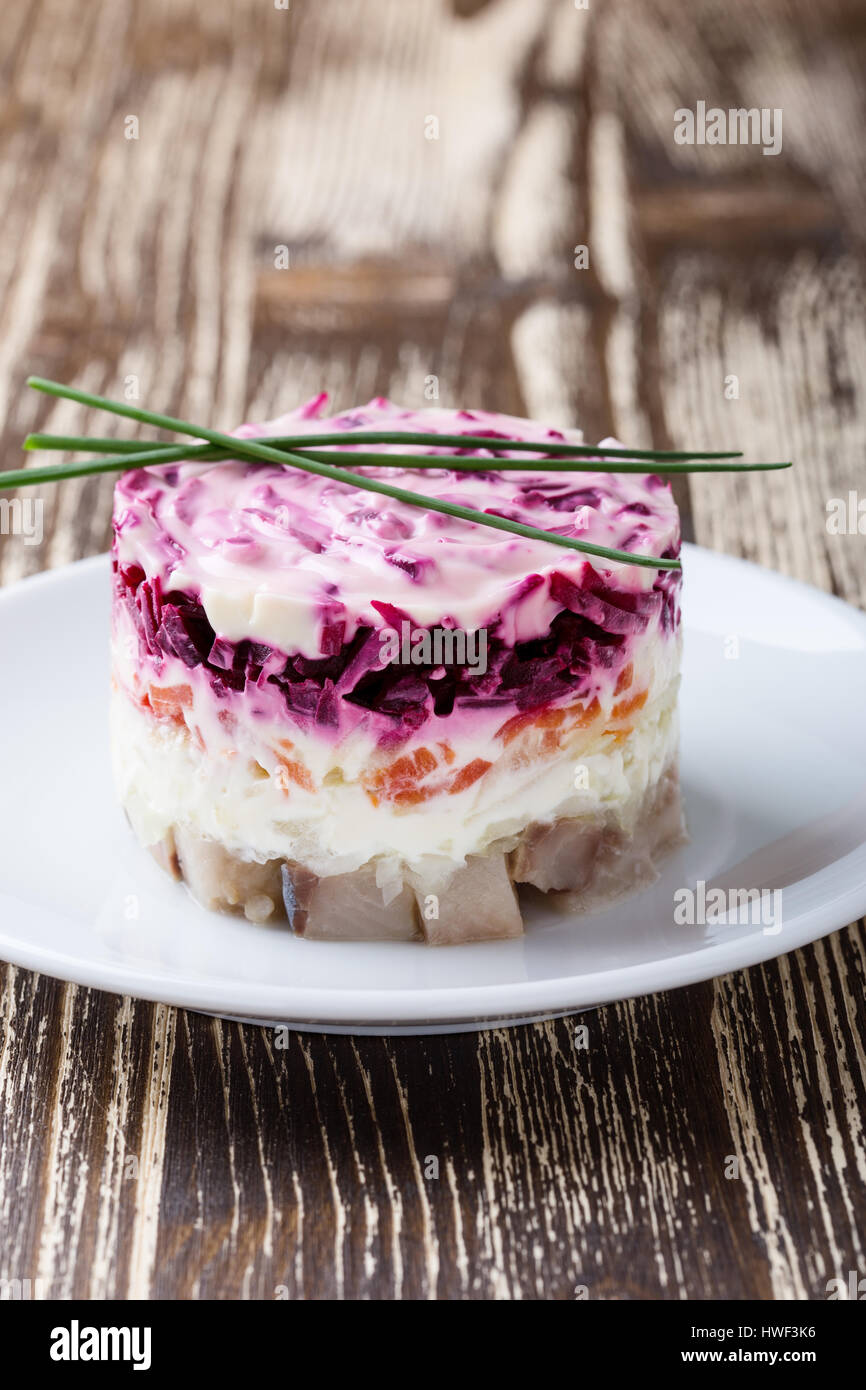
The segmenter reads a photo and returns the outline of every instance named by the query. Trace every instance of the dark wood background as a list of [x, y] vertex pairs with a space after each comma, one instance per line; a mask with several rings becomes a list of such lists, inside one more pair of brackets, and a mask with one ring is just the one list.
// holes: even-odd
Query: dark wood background
[[[134, 375], [145, 402], [225, 427], [285, 410], [325, 386], [338, 409], [378, 393], [422, 405], [427, 377], [438, 377], [440, 403], [500, 408], [656, 446], [737, 444], [758, 456], [796, 458], [794, 476], [696, 480], [680, 490], [687, 535], [866, 603], [866, 540], [827, 535], [826, 500], [864, 486], [866, 8], [861, 0], [591, 0], [584, 11], [568, 0], [292, 0], [287, 12], [264, 0], [204, 5], [197, 0], [4, 0], [0, 29], [0, 412], [4, 467], [15, 467], [28, 428], [105, 432], [104, 420], [21, 389], [30, 371], [117, 395]], [[827, 1279], [866, 1273], [861, 1231], [864, 1202], [864, 954], [862, 922], [763, 968], [588, 1014], [589, 1047], [575, 1048], [575, 1019], [485, 1034], [398, 1040], [293, 1035], [283, 1051], [270, 1032], [89, 991], [0, 965], [0, 1278], [41, 1279], [48, 1297], [573, 1299], [582, 1286], [590, 1299], [824, 1299]], [[0, 537], [3, 581], [107, 547], [112, 484], [91, 480], [45, 492], [46, 539], [40, 548]], [[783, 108], [783, 150], [675, 145], [673, 112], [696, 103]], [[574, 269], [575, 246], [589, 247], [589, 268]], [[290, 269], [275, 268], [276, 247], [288, 246]]]

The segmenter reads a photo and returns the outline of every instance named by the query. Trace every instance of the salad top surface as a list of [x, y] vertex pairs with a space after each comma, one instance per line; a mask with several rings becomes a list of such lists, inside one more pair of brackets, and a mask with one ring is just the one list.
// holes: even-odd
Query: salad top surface
[[[217, 632], [230, 639], [258, 636], [314, 654], [324, 624], [339, 615], [348, 638], [360, 624], [383, 622], [383, 604], [423, 625], [445, 619], [469, 628], [497, 622], [505, 640], [524, 640], [544, 632], [563, 605], [552, 592], [551, 575], [562, 575], [580, 587], [596, 587], [600, 576], [607, 588], [633, 593], [651, 590], [660, 577], [655, 569], [607, 561], [419, 508], [286, 466], [240, 461], [185, 463], [123, 473], [115, 489], [115, 548], [119, 563], [136, 562], [166, 590], [181, 591], [200, 600]], [[328, 398], [323, 395], [266, 424], [241, 426], [237, 437], [294, 435], [364, 429], [490, 436], [490, 450], [466, 449], [467, 456], [490, 457], [491, 470], [472, 474], [434, 468], [437, 451], [415, 445], [366, 445], [384, 453], [431, 452], [431, 470], [363, 467], [362, 472], [397, 486], [608, 547], [662, 557], [679, 552], [679, 514], [668, 484], [656, 475], [581, 472], [496, 471], [496, 456], [522, 457], [507, 447], [507, 439], [581, 443], [579, 431], [559, 431], [525, 419], [481, 411], [439, 409], [405, 410], [382, 398], [329, 418], [323, 414]], [[341, 450], [334, 463], [351, 469], [351, 454]]]

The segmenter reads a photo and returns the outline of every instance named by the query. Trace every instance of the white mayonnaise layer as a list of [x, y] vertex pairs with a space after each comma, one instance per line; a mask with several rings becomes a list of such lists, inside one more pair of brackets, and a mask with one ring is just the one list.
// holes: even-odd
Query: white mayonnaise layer
[[627, 830], [644, 794], [677, 755], [676, 697], [678, 680], [675, 676], [636, 714], [631, 732], [619, 743], [599, 726], [575, 730], [566, 746], [549, 755], [533, 748], [533, 730], [504, 749], [501, 740], [475, 738], [470, 750], [455, 746], [457, 765], [476, 757], [494, 764], [479, 780], [458, 793], [438, 795], [418, 805], [399, 805], [385, 799], [375, 805], [359, 779], [361, 748], [340, 747], [340, 765], [323, 770], [324, 743], [296, 732], [292, 756], [317, 772], [314, 792], [280, 779], [252, 759], [236, 752], [203, 753], [185, 727], [175, 727], [138, 708], [122, 688], [114, 689], [111, 714], [112, 749], [118, 792], [142, 841], [155, 844], [174, 824], [183, 824], [249, 859], [290, 858], [322, 876], [354, 870], [374, 858], [380, 861], [380, 883], [408, 868], [417, 869], [433, 855], [457, 863], [521, 832], [532, 823], [585, 815], [613, 815]]

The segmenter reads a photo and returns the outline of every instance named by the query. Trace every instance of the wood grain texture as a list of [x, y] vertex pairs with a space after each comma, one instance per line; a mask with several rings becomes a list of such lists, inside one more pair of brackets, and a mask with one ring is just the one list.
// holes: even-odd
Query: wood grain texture
[[[827, 535], [826, 500], [864, 486], [866, 359], [863, 109], [866, 32], [856, 0], [765, 0], [761, 7], [675, 0], [452, 0], [292, 1], [288, 12], [260, 0], [203, 6], [194, 0], [5, 0], [0, 27], [0, 411], [3, 467], [16, 466], [27, 429], [105, 432], [104, 420], [22, 390], [28, 371], [117, 395], [136, 377], [142, 398], [224, 427], [281, 412], [325, 387], [337, 409], [380, 393], [420, 406], [433, 376], [442, 402], [530, 413], [660, 447], [730, 441], [758, 455], [793, 455], [795, 476], [699, 479], [678, 489], [688, 534], [866, 604], [864, 539]], [[537, 1026], [465, 1036], [393, 1040], [281, 1034], [104, 995], [0, 966], [0, 1279], [40, 1279], [47, 1297], [485, 1299], [824, 1298], [828, 1278], [866, 1273], [862, 1234], [866, 1175], [863, 925], [734, 977]], [[7, 582], [107, 547], [111, 482], [93, 478], [44, 492], [46, 534], [41, 547], [0, 536], [0, 576]], [[784, 108], [784, 151], [675, 145], [673, 110], [696, 102]], [[574, 269], [576, 246], [589, 246], [589, 268]]]

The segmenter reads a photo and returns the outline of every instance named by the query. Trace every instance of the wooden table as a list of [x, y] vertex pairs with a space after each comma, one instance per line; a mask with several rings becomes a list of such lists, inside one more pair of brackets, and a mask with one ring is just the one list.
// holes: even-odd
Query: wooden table
[[[461, 0], [294, 1], [283, 11], [266, 0], [89, 0], [75, 6], [5, 0], [0, 30], [4, 81], [0, 123], [0, 411], [7, 468], [28, 428], [105, 433], [104, 419], [21, 389], [31, 371], [115, 395], [137, 386], [146, 402], [224, 427], [277, 414], [326, 387], [338, 409], [383, 392], [406, 404], [469, 404], [582, 425], [590, 440], [613, 432], [636, 445], [742, 446], [756, 457], [796, 457], [794, 475], [699, 479], [680, 489], [686, 535], [866, 603], [866, 538], [827, 534], [826, 501], [863, 486], [866, 337], [864, 91], [866, 32], [860, 0], [762, 0], [762, 5], [665, 0]], [[612, 1005], [588, 1016], [589, 1048], [574, 1047], [575, 1019], [484, 1034], [397, 1040], [297, 1035], [280, 1051], [271, 1033], [0, 968], [0, 1278], [41, 1278], [50, 1297], [572, 1299], [582, 1285], [591, 1299], [825, 1298], [827, 1280], [864, 1266], [864, 955], [861, 923], [766, 966], [667, 995]], [[4, 581], [108, 547], [111, 482], [92, 479], [45, 492], [45, 543], [0, 538]], [[675, 144], [673, 111], [697, 103], [784, 109], [784, 149]], [[7, 680], [18, 678], [27, 654], [3, 652]], [[424, 1177], [428, 1156], [439, 1158], [439, 1180]]]

